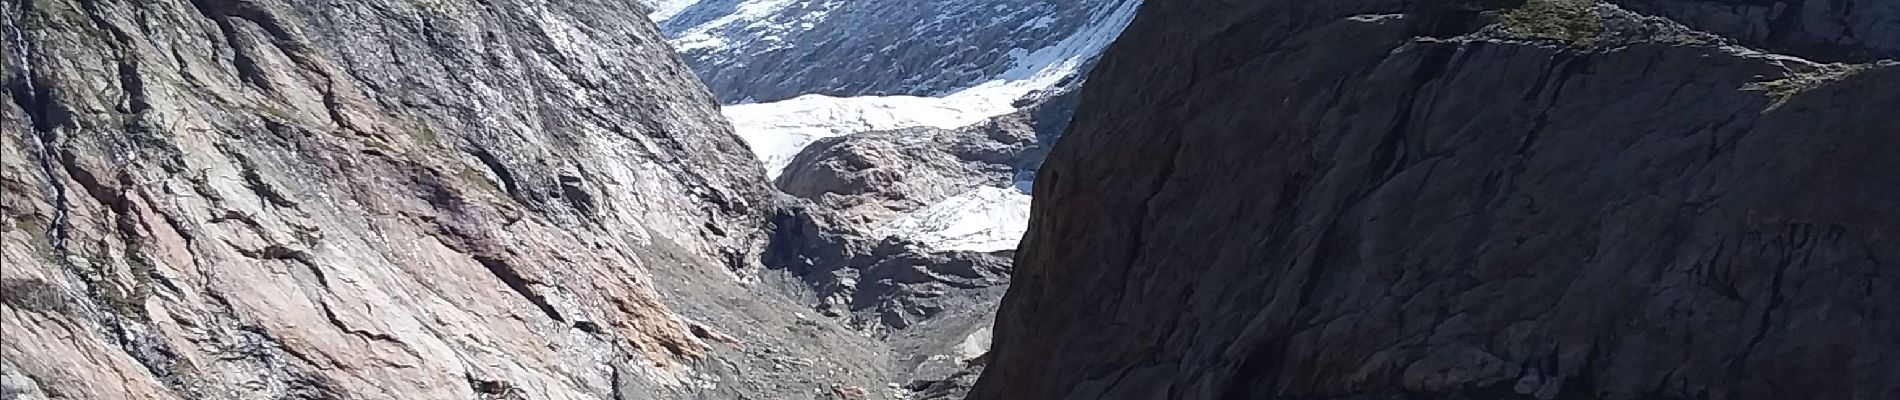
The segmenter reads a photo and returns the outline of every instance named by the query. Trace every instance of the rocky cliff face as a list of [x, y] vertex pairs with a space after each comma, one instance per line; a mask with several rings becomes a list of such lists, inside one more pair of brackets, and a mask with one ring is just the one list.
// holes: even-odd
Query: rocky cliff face
[[562, 398], [858, 398], [890, 381], [874, 344], [827, 321], [802, 317], [802, 304], [737, 283], [753, 273], [773, 201], [761, 170], [719, 115], [714, 100], [664, 44], [655, 27], [621, 1], [530, 1], [10, 0], [4, 2], [6, 102], [0, 105], [0, 158], [4, 276], [0, 276], [0, 370], [9, 398]]
[[[1897, 23], [1871, 1], [1839, 20], [1749, 2], [1631, 1], [1628, 8], [1585, 1], [1357, 1], [1151, 2], [1091, 74], [1075, 121], [1039, 175], [1031, 224], [997, 322], [994, 351], [971, 399], [1883, 399], [1900, 397], [1892, 372], [1900, 366], [1900, 285], [1898, 176], [1900, 65], [1890, 62], [1818, 64], [1841, 54], [1889, 54], [1876, 32]], [[1761, 33], [1753, 13], [1771, 9], [1783, 18]], [[1747, 18], [1690, 12], [1719, 7]]]

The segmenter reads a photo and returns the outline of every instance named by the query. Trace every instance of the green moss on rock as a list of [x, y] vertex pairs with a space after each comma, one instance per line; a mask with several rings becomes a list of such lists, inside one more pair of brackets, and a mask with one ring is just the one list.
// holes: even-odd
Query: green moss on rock
[[1529, 38], [1547, 39], [1564, 41], [1579, 45], [1587, 44], [1602, 31], [1602, 16], [1594, 2], [1585, 0], [1531, 0], [1518, 7], [1505, 10], [1499, 14], [1499, 26], [1512, 35]]
[[1876, 64], [1826, 64], [1814, 71], [1792, 75], [1785, 78], [1748, 84], [1743, 90], [1760, 92], [1766, 95], [1771, 101], [1766, 110], [1773, 110], [1783, 105], [1791, 99], [1802, 93], [1843, 79], [1876, 66]]

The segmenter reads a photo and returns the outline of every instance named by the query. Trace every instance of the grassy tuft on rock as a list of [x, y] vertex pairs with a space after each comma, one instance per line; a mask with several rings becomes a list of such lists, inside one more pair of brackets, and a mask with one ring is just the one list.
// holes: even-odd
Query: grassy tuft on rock
[[1575, 44], [1586, 44], [1602, 31], [1602, 16], [1593, 1], [1585, 0], [1529, 0], [1519, 7], [1503, 10], [1499, 15], [1499, 26], [1510, 34], [1523, 37], [1566, 41]]

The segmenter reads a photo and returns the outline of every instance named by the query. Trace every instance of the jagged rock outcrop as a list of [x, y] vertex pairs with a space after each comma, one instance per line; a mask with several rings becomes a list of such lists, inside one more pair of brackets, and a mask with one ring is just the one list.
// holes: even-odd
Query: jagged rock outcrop
[[624, 1], [539, 1], [12, 0], [4, 2], [6, 100], [0, 109], [0, 200], [4, 200], [0, 256], [0, 385], [26, 398], [474, 398], [505, 399], [882, 397], [886, 366], [878, 345], [829, 321], [798, 317], [802, 304], [739, 284], [754, 269], [773, 202], [761, 169], [718, 114], [715, 101], [664, 44], [655, 28]]
[[[766, 265], [785, 271], [790, 279], [775, 286], [803, 294], [823, 315], [840, 317], [891, 345], [892, 368], [912, 399], [960, 399], [981, 370], [970, 362], [987, 352], [996, 302], [1007, 284], [1009, 253], [955, 250], [979, 238], [947, 238], [940, 225], [956, 225], [955, 220], [990, 218], [981, 214], [995, 202], [1027, 201], [1018, 191], [1041, 162], [1049, 142], [1067, 120], [1074, 96], [1063, 95], [1034, 99], [1037, 105], [974, 126], [956, 129], [918, 128], [861, 133], [819, 140], [803, 151], [777, 179], [777, 186], [793, 197], [772, 221], [774, 236], [766, 253]], [[977, 246], [1013, 249], [1022, 227], [995, 227], [1004, 246]], [[1001, 198], [967, 196], [1002, 191]]]
[[[997, 320], [995, 347], [970, 399], [1883, 399], [1900, 397], [1892, 372], [1900, 367], [1900, 280], [1900, 213], [1891, 205], [1900, 195], [1900, 121], [1890, 112], [1900, 101], [1900, 63], [1825, 64], [1749, 48], [1781, 48], [1773, 37], [1720, 37], [1606, 4], [1557, 0], [1465, 2], [1370, 0], [1322, 1], [1149, 2], [1091, 75], [1075, 120], [1038, 176], [1033, 217]], [[1879, 46], [1835, 36], [1827, 43]]]
[[916, 210], [978, 187], [1011, 187], [1025, 169], [1039, 161], [1042, 147], [1031, 124], [1015, 113], [972, 127], [953, 129], [921, 127], [887, 131], [875, 131], [821, 139], [802, 150], [776, 179], [776, 186], [788, 194], [809, 199], [826, 208], [839, 211], [850, 222], [865, 228], [871, 228], [904, 213]]
[[797, 198], [781, 199], [785, 206], [770, 220], [771, 244], [764, 253], [765, 264], [780, 273], [766, 275], [767, 285], [794, 294], [825, 317], [835, 318], [883, 343], [888, 350], [885, 362], [892, 372], [892, 383], [909, 398], [951, 398], [940, 396], [915, 396], [929, 388], [941, 392], [966, 389], [975, 376], [965, 370], [967, 364], [987, 352], [996, 303], [1006, 287], [1010, 258], [1009, 252], [942, 251], [898, 237], [873, 238], [865, 231], [839, 217], [837, 212]]
[[[765, 263], [784, 272], [791, 280], [774, 286], [798, 294], [824, 315], [838, 317], [881, 337], [911, 328], [946, 311], [987, 313], [1005, 285], [1009, 266], [1009, 252], [941, 251], [897, 236], [875, 239], [839, 220], [834, 212], [805, 203], [786, 207], [772, 221], [773, 245], [764, 252]], [[960, 341], [967, 332], [950, 334]]]

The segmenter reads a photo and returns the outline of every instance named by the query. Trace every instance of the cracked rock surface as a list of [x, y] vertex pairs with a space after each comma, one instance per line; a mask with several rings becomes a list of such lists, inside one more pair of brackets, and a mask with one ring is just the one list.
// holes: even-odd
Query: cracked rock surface
[[[1038, 175], [1033, 217], [997, 320], [995, 347], [970, 399], [1900, 399], [1900, 342], [1900, 210], [1900, 127], [1900, 63], [1825, 64], [1800, 57], [1815, 50], [1800, 35], [1881, 55], [1880, 36], [1850, 36], [1815, 25], [1780, 35], [1741, 34], [1667, 11], [1694, 5], [1749, 10], [1758, 2], [1696, 1], [1616, 2], [1651, 15], [1600, 2], [1551, 0], [1517, 1], [1151, 1], [1091, 74], [1073, 124]], [[1871, 26], [1893, 26], [1894, 18], [1856, 12]], [[1870, 14], [1888, 2], [1853, 2]]]
[[798, 301], [739, 283], [757, 273], [767, 219], [776, 207], [760, 168], [717, 113], [715, 101], [663, 43], [654, 26], [621, 1], [542, 1], [8, 0], [4, 7], [6, 101], [0, 103], [0, 322], [0, 389], [28, 398], [331, 399], [859, 398], [891, 381], [877, 345], [831, 321], [800, 318]]

